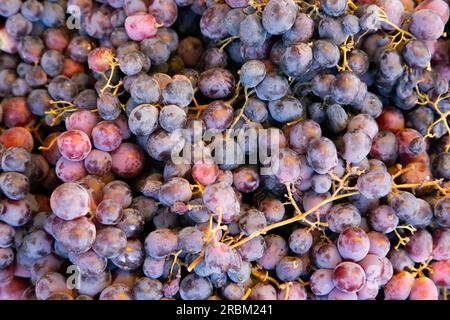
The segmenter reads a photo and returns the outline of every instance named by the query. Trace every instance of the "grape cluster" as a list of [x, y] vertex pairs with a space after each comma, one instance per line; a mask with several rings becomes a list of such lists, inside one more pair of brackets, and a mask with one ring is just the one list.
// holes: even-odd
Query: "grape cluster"
[[[439, 300], [446, 300], [450, 282], [450, 59], [446, 29], [450, 14], [447, 0], [375, 0], [70, 0], [66, 1], [1, 0], [0, 11], [0, 299], [79, 300], [219, 300]], [[186, 153], [192, 156], [189, 162], [177, 161]]]

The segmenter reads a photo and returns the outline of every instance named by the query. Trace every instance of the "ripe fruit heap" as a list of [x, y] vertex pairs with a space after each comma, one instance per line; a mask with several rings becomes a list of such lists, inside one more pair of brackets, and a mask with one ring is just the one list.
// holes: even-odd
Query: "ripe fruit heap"
[[448, 1], [440, 0], [74, 0], [0, 0], [0, 299], [79, 300], [170, 300], [322, 300], [446, 300], [450, 282], [450, 42], [447, 38]]

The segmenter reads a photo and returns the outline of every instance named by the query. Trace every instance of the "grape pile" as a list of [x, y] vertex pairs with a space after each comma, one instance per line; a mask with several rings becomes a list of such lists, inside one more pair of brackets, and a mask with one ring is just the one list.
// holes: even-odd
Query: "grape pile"
[[[446, 32], [450, 12], [447, 0], [101, 0], [1, 0], [0, 13], [0, 299], [49, 300], [207, 300], [447, 300], [450, 287], [450, 45]], [[190, 153], [190, 162], [178, 161]]]

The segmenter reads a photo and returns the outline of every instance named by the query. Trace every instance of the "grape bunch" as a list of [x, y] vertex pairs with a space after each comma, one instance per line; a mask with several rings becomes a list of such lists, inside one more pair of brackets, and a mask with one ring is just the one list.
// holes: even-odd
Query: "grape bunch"
[[0, 299], [31, 300], [447, 300], [450, 287], [450, 62], [448, 33], [449, 3], [443, 0], [98, 0], [1, 0], [0, 9]]

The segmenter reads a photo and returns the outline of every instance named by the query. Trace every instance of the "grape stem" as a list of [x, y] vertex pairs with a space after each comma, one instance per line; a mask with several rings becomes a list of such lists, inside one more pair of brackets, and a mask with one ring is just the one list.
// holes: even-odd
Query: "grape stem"
[[260, 235], [265, 234], [271, 230], [297, 222], [301, 221], [306, 222], [305, 219], [308, 215], [316, 211], [326, 204], [338, 200], [350, 197], [359, 194], [359, 192], [350, 192], [345, 194], [335, 195], [325, 200], [304, 213], [296, 215], [293, 217], [277, 223], [268, 226], [264, 228], [254, 232], [252, 234], [245, 238], [232, 245], [231, 248], [235, 248], [243, 244]]
[[398, 250], [400, 246], [405, 245], [409, 242], [410, 238], [401, 236], [398, 230], [407, 230], [411, 232], [411, 235], [413, 235], [417, 230], [414, 226], [410, 225], [403, 225], [401, 226], [397, 226], [394, 230], [395, 235], [396, 235], [399, 240], [399, 241], [395, 247], [395, 250]]

